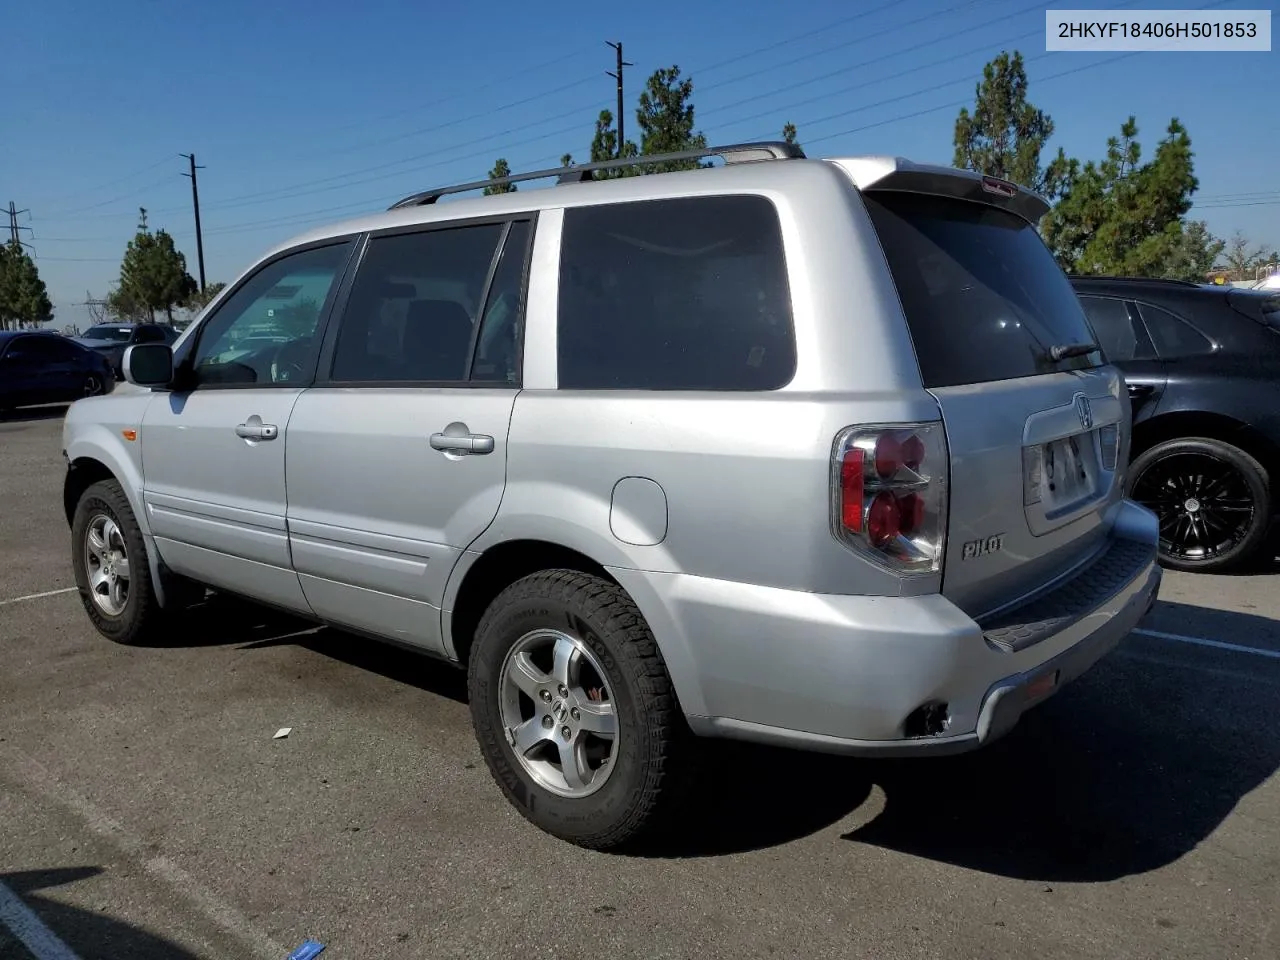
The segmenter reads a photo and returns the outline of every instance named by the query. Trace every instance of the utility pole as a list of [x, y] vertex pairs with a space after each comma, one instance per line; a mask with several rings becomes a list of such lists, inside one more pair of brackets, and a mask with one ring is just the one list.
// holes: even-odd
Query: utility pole
[[17, 244], [21, 244], [21, 240], [19, 231], [26, 228], [20, 227], [18, 223], [18, 215], [22, 213], [29, 213], [29, 210], [16, 210], [15, 203], [11, 200], [8, 207], [10, 238], [12, 243]]
[[623, 46], [621, 41], [615, 42], [605, 41], [608, 45], [616, 50], [616, 72], [605, 71], [607, 75], [616, 79], [617, 107], [617, 157], [622, 158], [625, 140], [624, 133], [624, 67], [635, 65], [623, 60]]
[[183, 174], [191, 179], [196, 236], [200, 289], [201, 293], [205, 293], [206, 283], [198, 193], [197, 177], [196, 170], [205, 168], [197, 165], [194, 153], [179, 155], [188, 159], [190, 164], [190, 172]]

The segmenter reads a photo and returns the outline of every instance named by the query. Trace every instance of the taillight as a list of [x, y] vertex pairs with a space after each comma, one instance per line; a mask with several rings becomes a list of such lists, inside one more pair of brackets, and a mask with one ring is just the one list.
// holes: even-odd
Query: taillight
[[941, 422], [848, 428], [837, 437], [833, 452], [833, 531], [839, 540], [890, 567], [907, 572], [935, 572], [941, 568], [945, 535], [947, 498], [947, 451]]

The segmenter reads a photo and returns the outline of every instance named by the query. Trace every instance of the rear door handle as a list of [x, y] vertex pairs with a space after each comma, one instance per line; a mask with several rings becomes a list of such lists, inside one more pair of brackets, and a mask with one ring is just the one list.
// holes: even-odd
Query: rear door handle
[[278, 435], [277, 425], [261, 423], [242, 423], [236, 426], [235, 431], [237, 436], [245, 439], [260, 440], [275, 440]]
[[490, 454], [494, 449], [494, 440], [492, 436], [477, 434], [453, 434], [445, 432], [439, 432], [431, 435], [429, 441], [432, 448], [441, 451], [469, 454]]

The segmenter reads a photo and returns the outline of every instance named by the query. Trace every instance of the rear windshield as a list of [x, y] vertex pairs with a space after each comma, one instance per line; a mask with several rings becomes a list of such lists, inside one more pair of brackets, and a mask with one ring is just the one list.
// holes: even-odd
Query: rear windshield
[[1048, 358], [1048, 347], [1095, 342], [1074, 290], [1031, 224], [1013, 214], [988, 205], [922, 194], [881, 192], [863, 195], [892, 272], [910, 329], [925, 386], [942, 387], [995, 381], [1102, 365], [1101, 355], [1096, 351], [1054, 362]]
[[84, 339], [95, 339], [107, 341], [127, 342], [131, 335], [131, 329], [111, 326], [95, 326], [89, 328], [84, 335]]

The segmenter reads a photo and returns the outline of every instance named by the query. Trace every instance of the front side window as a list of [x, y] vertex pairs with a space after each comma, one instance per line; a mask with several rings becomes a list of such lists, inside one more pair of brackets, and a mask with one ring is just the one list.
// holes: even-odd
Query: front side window
[[[357, 274], [341, 322], [331, 374], [333, 382], [362, 383], [454, 383], [468, 381], [471, 369], [478, 369], [488, 379], [514, 379], [514, 344], [500, 329], [508, 318], [513, 325], [519, 304], [512, 296], [496, 304], [494, 295], [509, 291], [511, 275], [522, 276], [528, 223], [513, 224], [510, 237], [505, 223], [483, 223], [372, 238]], [[472, 367], [472, 345], [478, 317], [486, 319]], [[484, 309], [491, 276], [495, 279]]]
[[197, 385], [293, 385], [311, 379], [320, 343], [318, 324], [325, 305], [350, 253], [349, 241], [292, 253], [268, 264], [226, 299], [200, 330], [190, 363]]
[[795, 375], [796, 355], [790, 294], [779, 219], [772, 202], [757, 196], [716, 196], [658, 200], [568, 209], [564, 216], [558, 307], [558, 376], [561, 389], [616, 390], [763, 391], [783, 388]]

